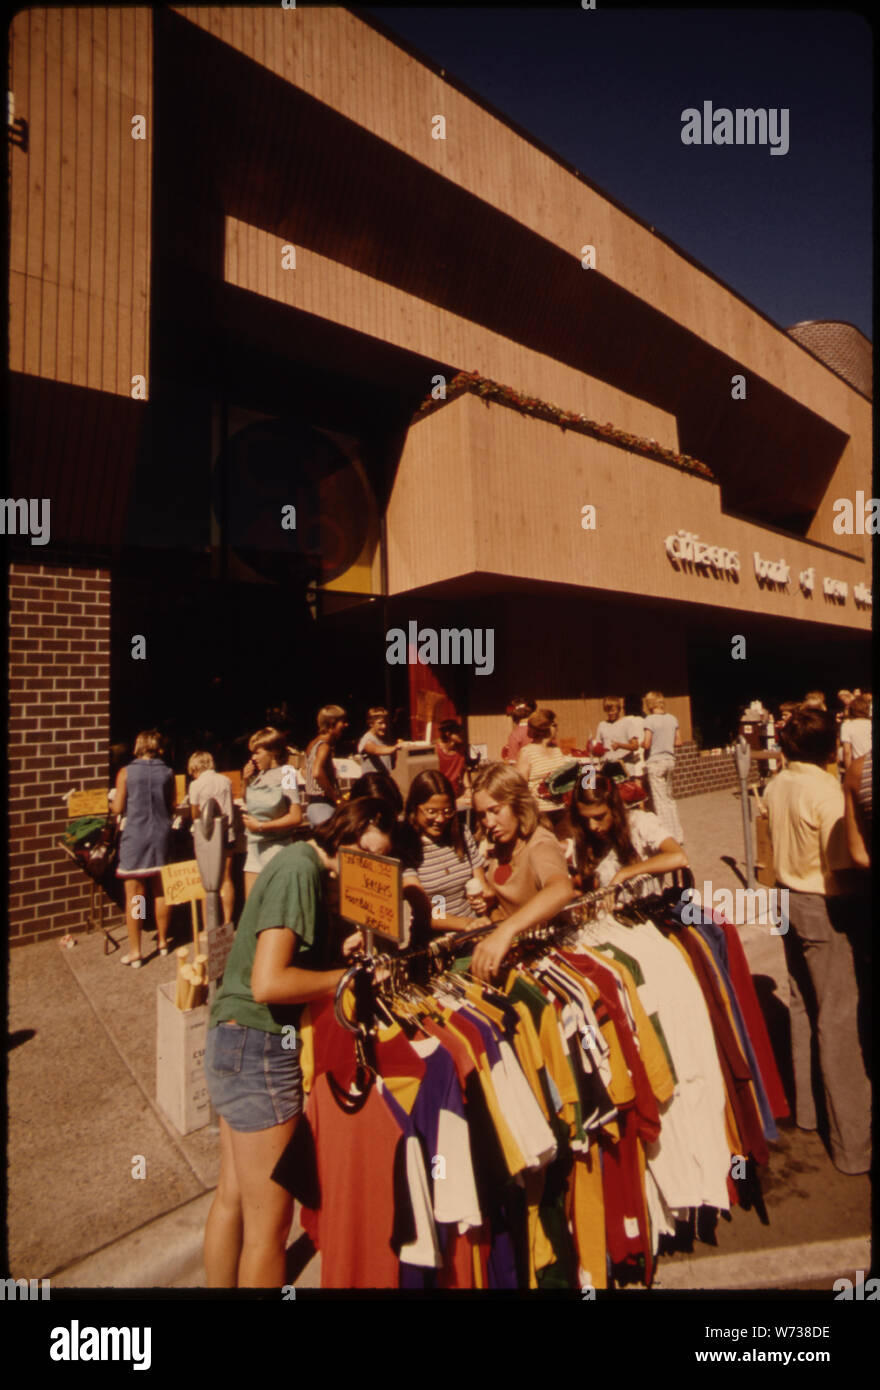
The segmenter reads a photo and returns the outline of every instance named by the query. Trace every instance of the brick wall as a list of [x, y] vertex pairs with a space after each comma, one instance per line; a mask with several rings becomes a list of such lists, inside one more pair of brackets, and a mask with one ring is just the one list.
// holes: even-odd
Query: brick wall
[[787, 332], [853, 386], [872, 399], [873, 348], [871, 342], [856, 328], [848, 323], [832, 321], [807, 321], [789, 328]]
[[[10, 566], [9, 639], [9, 938], [13, 946], [84, 928], [89, 897], [89, 879], [66, 856], [57, 843], [68, 821], [64, 795], [72, 788], [107, 787], [108, 768], [110, 656], [110, 575], [102, 570], [15, 564]], [[109, 918], [123, 924], [122, 914], [106, 899]]]
[[[738, 782], [734, 754], [723, 752], [714, 755], [711, 751], [699, 751], [695, 743], [687, 741], [676, 751], [676, 762], [672, 778], [672, 791], [677, 800], [693, 795], [738, 787]], [[753, 761], [750, 768], [749, 782], [758, 781], [758, 765]]]

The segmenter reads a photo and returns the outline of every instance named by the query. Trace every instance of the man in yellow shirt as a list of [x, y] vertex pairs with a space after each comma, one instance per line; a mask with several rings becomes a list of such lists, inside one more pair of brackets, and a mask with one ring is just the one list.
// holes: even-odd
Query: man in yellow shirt
[[847, 849], [842, 787], [824, 768], [834, 755], [836, 732], [834, 717], [823, 709], [802, 707], [786, 723], [779, 740], [789, 765], [772, 780], [765, 794], [777, 881], [789, 890], [788, 929], [783, 938], [791, 991], [790, 1014], [797, 1125], [809, 1131], [817, 1128], [811, 1070], [811, 1040], [815, 1032], [827, 1109], [833, 1162], [840, 1171], [853, 1175], [869, 1171], [871, 1160], [871, 1089], [865, 1068], [858, 1027], [859, 987], [855, 962], [861, 962], [867, 923], [866, 903], [851, 894], [853, 862]]

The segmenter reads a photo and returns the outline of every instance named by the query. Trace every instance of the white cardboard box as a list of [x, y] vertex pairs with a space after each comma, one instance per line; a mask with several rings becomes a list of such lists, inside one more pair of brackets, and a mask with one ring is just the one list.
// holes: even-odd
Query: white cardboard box
[[208, 1004], [186, 1011], [178, 1009], [174, 1004], [175, 982], [157, 986], [157, 1050], [156, 1093], [159, 1106], [178, 1131], [184, 1136], [203, 1127], [210, 1122], [210, 1104], [204, 1070], [204, 1059], [209, 1009]]

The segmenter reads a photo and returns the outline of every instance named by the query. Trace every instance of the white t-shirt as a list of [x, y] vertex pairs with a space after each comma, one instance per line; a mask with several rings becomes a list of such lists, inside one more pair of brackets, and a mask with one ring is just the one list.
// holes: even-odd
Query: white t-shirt
[[207, 769], [191, 782], [189, 790], [189, 804], [200, 813], [207, 801], [212, 798], [217, 801], [222, 815], [227, 817], [228, 823], [227, 839], [231, 843], [235, 838], [232, 786], [228, 778], [212, 769]]
[[852, 758], [857, 759], [872, 749], [872, 726], [871, 721], [865, 718], [846, 720], [842, 723], [840, 735], [841, 744], [849, 741], [852, 751]]
[[[628, 825], [632, 842], [639, 859], [645, 859], [659, 852], [662, 844], [669, 836], [656, 815], [638, 808], [628, 812]], [[616, 850], [612, 848], [599, 862], [596, 868], [598, 887], [606, 887], [622, 865]], [[633, 891], [638, 897], [657, 891], [658, 883], [645, 879], [633, 885]]]
[[601, 762], [620, 762], [630, 776], [641, 775], [644, 762], [644, 754], [641, 748], [634, 751], [629, 749], [612, 749], [613, 741], [624, 743], [635, 737], [641, 742], [644, 731], [644, 721], [636, 716], [624, 716], [613, 722], [601, 721], [598, 726], [596, 736], [597, 740], [602, 743], [606, 750]]
[[603, 756], [603, 761], [619, 761], [628, 750], [612, 749], [613, 741], [623, 742], [632, 737], [627, 728], [628, 721], [624, 716], [613, 722], [603, 720], [599, 722], [596, 733], [596, 740], [602, 744], [606, 750]]

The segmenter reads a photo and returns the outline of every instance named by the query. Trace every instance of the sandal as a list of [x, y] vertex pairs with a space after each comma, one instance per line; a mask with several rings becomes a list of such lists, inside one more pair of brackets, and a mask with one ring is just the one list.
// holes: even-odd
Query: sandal
[[160, 957], [167, 957], [169, 953], [169, 945], [159, 946], [158, 953]]
[[120, 961], [121, 965], [130, 966], [134, 969], [140, 968], [142, 964], [142, 957], [138, 954], [129, 954], [122, 957]]

